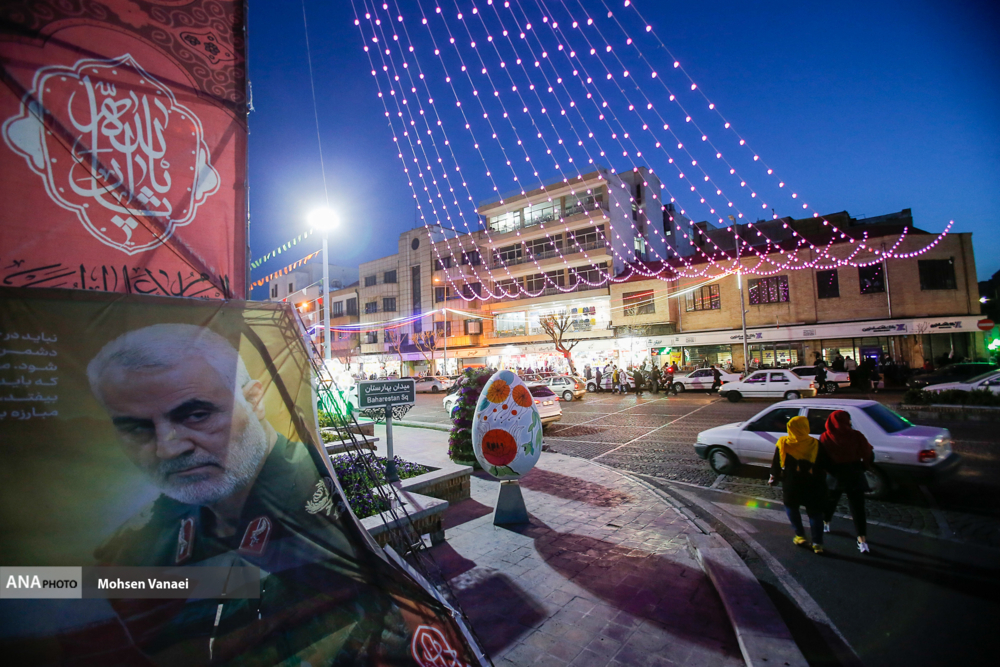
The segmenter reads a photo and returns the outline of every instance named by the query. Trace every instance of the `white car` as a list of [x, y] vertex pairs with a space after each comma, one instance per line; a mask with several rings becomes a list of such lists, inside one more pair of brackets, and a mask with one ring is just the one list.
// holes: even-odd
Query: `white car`
[[[827, 375], [825, 387], [817, 387], [818, 390], [822, 390], [830, 394], [834, 393], [840, 388], [845, 387], [849, 387], [851, 382], [848, 371], [840, 372], [826, 368]], [[802, 378], [814, 378], [816, 374], [816, 370], [815, 366], [801, 366], [790, 369]]]
[[451, 388], [453, 384], [452, 380], [445, 376], [428, 376], [413, 378], [415, 381], [415, 391], [418, 393], [439, 393]]
[[874, 448], [874, 470], [866, 473], [870, 489], [869, 497], [882, 497], [889, 491], [891, 478], [905, 476], [920, 482], [931, 482], [955, 472], [961, 463], [960, 456], [952, 452], [952, 440], [948, 429], [915, 425], [875, 400], [817, 399], [806, 401], [785, 401], [769, 406], [748, 421], [729, 424], [705, 430], [698, 434], [694, 448], [699, 457], [707, 460], [712, 469], [721, 474], [733, 473], [741, 464], [771, 466], [778, 439], [787, 434], [787, 422], [794, 416], [807, 416], [810, 426], [810, 434], [818, 438], [825, 430], [826, 420], [833, 411], [844, 410], [850, 414], [852, 427], [863, 433]]
[[995, 394], [1000, 394], [1000, 371], [994, 370], [978, 375], [963, 382], [953, 382], [930, 385], [922, 389], [922, 391], [937, 393], [948, 390], [970, 391], [983, 390], [988, 390]]
[[566, 375], [559, 375], [551, 377], [537, 380], [531, 382], [525, 381], [529, 385], [535, 384], [547, 386], [565, 401], [570, 402], [575, 398], [582, 398], [587, 392], [585, 379], [580, 378], [576, 378]]
[[[706, 391], [711, 390], [714, 382], [714, 376], [711, 368], [706, 368], [697, 370], [685, 375], [675, 375], [674, 379], [674, 383], [679, 391], [702, 390]], [[740, 374], [732, 373], [728, 373], [720, 369], [721, 377], [721, 381], [723, 385], [739, 381], [741, 377]]]
[[730, 402], [736, 402], [744, 398], [773, 397], [782, 397], [789, 401], [804, 397], [812, 397], [817, 395], [815, 384], [810, 380], [801, 378], [792, 371], [778, 369], [758, 370], [742, 380], [725, 384], [719, 391], [720, 396], [725, 396]]
[[[534, 399], [543, 427], [554, 422], [561, 420], [562, 414], [559, 397], [548, 386], [541, 384], [528, 385], [529, 391]], [[444, 397], [442, 403], [445, 410], [449, 415], [453, 415], [460, 397], [457, 389]]]

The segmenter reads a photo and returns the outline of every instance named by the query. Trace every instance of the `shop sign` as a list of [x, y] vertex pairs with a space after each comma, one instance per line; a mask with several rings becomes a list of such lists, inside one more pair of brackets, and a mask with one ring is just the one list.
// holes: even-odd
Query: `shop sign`
[[935, 330], [942, 330], [963, 329], [963, 322], [960, 320], [953, 320], [951, 321], [944, 321], [931, 323], [928, 328]]
[[907, 325], [904, 323], [894, 323], [892, 324], [887, 324], [871, 325], [861, 329], [862, 333], [887, 334], [891, 333], [895, 334], [907, 332]]
[[[755, 332], [751, 333], [747, 333], [746, 340], [763, 340], [763, 332]], [[742, 341], [744, 338], [743, 334], [730, 335], [730, 339], [733, 340]]]

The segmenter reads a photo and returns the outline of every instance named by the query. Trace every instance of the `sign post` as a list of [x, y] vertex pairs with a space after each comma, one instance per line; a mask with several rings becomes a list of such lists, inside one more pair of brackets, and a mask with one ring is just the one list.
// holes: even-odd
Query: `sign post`
[[392, 411], [394, 406], [403, 405], [413, 405], [415, 401], [415, 381], [411, 378], [402, 378], [397, 380], [363, 381], [358, 383], [358, 406], [360, 410], [371, 409], [384, 409], [386, 428], [387, 454], [386, 467], [386, 480], [391, 483], [398, 482], [399, 479], [394, 460], [392, 428]]

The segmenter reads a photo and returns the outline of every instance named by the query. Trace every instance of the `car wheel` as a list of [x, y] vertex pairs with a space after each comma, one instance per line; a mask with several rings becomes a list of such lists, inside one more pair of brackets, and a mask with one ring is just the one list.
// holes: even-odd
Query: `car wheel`
[[800, 398], [800, 393], [796, 391], [789, 391], [784, 394], [784, 400], [796, 400]]
[[572, 391], [566, 390], [562, 395], [563, 400], [567, 402], [571, 402], [573, 400], [574, 396]]
[[431, 393], [436, 394], [440, 392], [440, 388], [436, 385], [431, 386]]
[[712, 470], [719, 474], [731, 474], [738, 468], [739, 462], [736, 456], [729, 450], [723, 447], [716, 447], [709, 450], [707, 454], [707, 459]]
[[687, 389], [685, 385], [684, 384], [679, 382], [675, 382], [673, 386], [676, 390], [676, 393], [683, 393]]
[[725, 394], [727, 399], [731, 402], [736, 403], [742, 399], [742, 394], [737, 391], [730, 391]]
[[827, 382], [825, 386], [826, 393], [832, 394], [836, 393], [839, 389], [839, 385], [835, 382]]
[[588, 393], [592, 393], [596, 392], [596, 384], [590, 383], [586, 384], [586, 389]]
[[865, 497], [871, 499], [878, 499], [886, 497], [891, 489], [891, 485], [886, 475], [880, 468], [873, 468], [865, 471], [865, 477], [869, 490], [865, 493]]

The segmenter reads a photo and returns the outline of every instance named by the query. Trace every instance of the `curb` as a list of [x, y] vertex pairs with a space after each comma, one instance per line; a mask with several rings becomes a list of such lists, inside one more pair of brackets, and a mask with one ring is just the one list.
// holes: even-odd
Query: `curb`
[[689, 544], [694, 555], [719, 595], [731, 623], [746, 664], [750, 667], [769, 667], [776, 665], [791, 667], [807, 667], [808, 663], [787, 626], [761, 584], [729, 543], [708, 524], [670, 496], [643, 479], [597, 462], [589, 461], [594, 465], [610, 470], [635, 481], [673, 508], [704, 534], [688, 534]]
[[451, 425], [428, 422], [410, 421], [393, 421], [393, 427], [403, 427], [420, 428], [429, 430], [433, 430], [445, 432], [449, 432], [453, 429]]

